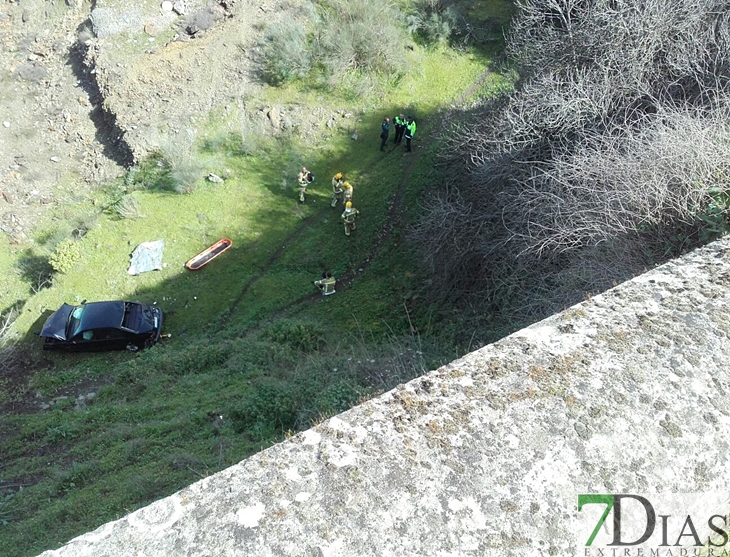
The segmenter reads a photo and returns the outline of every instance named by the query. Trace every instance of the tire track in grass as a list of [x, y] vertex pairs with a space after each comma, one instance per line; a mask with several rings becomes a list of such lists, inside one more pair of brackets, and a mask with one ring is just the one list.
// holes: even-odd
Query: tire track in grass
[[[352, 270], [337, 278], [337, 291], [346, 290], [350, 287], [357, 277], [364, 274], [389, 239], [396, 226], [400, 224], [403, 216], [402, 200], [410, 177], [429, 146], [435, 141], [436, 137], [433, 132], [426, 135], [426, 140], [421, 148], [410, 154], [411, 159], [404, 172], [395, 194], [390, 202], [386, 218], [378, 233], [377, 238], [364, 261]], [[321, 208], [318, 212], [305, 218], [301, 226], [291, 233], [274, 253], [261, 271], [247, 282], [216, 330], [217, 333], [227, 324], [232, 314], [248, 292], [279, 260], [287, 247], [312, 225], [315, 220], [325, 212], [327, 208]], [[258, 323], [251, 325], [242, 333], [246, 336], [252, 334], [295, 308], [306, 303], [312, 303], [323, 298], [319, 291], [299, 298], [280, 308]], [[487, 68], [457, 99], [444, 113], [439, 121], [441, 125], [447, 120], [451, 112], [465, 103], [482, 85], [492, 72]], [[372, 171], [387, 158], [387, 155], [365, 170]]]
[[220, 332], [230, 320], [230, 316], [242, 301], [245, 296], [254, 285], [269, 272], [282, 256], [286, 248], [311, 226], [318, 216], [322, 215], [323, 209], [316, 213], [304, 218], [302, 224], [298, 227], [286, 237], [278, 248], [273, 253], [259, 273], [253, 276], [245, 283], [237, 297], [230, 305], [228, 309], [227, 314], [220, 322], [216, 328], [216, 332]]
[[[391, 235], [396, 226], [400, 224], [403, 216], [402, 200], [410, 177], [426, 150], [436, 139], [435, 133], [431, 132], [426, 136], [427, 140], [417, 153], [412, 153], [411, 159], [400, 181], [395, 195], [391, 201], [386, 219], [378, 233], [377, 239], [364, 262], [355, 270], [346, 272], [337, 282], [337, 288], [341, 285], [345, 289], [350, 286], [357, 276], [364, 273], [378, 254]], [[491, 74], [490, 70], [486, 69], [457, 99], [448, 110], [446, 110], [439, 120], [439, 125], [437, 129], [441, 129], [452, 111], [462, 105], [467, 99], [471, 97]]]

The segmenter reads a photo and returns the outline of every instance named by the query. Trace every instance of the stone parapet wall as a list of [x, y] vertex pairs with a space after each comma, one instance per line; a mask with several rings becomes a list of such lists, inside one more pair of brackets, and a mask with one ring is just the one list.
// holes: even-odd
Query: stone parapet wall
[[584, 555], [575, 531], [578, 493], [656, 493], [725, 492], [730, 480], [728, 433], [730, 429], [730, 240], [723, 239], [645, 274], [367, 402], [153, 504], [46, 553], [45, 557], [222, 556], [483, 556]]

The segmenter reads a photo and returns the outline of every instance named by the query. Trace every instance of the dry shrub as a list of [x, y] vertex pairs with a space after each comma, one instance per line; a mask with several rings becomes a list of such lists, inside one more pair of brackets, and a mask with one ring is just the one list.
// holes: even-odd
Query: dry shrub
[[278, 85], [294, 78], [304, 78], [312, 68], [312, 54], [305, 28], [307, 24], [294, 20], [288, 19], [283, 21], [271, 23], [266, 29], [265, 37], [260, 46], [261, 52], [261, 69], [263, 77], [269, 84]]
[[160, 162], [168, 170], [172, 189], [178, 193], [184, 194], [193, 193], [206, 174], [204, 166], [197, 155], [194, 145], [195, 141], [194, 133], [190, 130], [183, 130], [183, 132], [173, 137], [169, 136], [160, 143], [159, 150], [162, 155]]
[[436, 289], [442, 295], [457, 292], [479, 292], [495, 310], [535, 319], [581, 300], [586, 293], [600, 291], [685, 248], [706, 224], [710, 207], [725, 207], [730, 173], [730, 63], [730, 19], [727, 2], [708, 0], [590, 0], [522, 0], [509, 40], [509, 51], [519, 64], [522, 78], [516, 91], [482, 103], [450, 131], [451, 139], [443, 154], [444, 187], [424, 202], [425, 215], [411, 233], [433, 270]]
[[259, 44], [259, 61], [262, 77], [268, 82], [276, 85], [295, 78], [305, 78], [315, 66], [320, 69], [332, 84], [341, 84], [347, 74], [358, 73], [397, 76], [402, 74], [406, 67], [405, 49], [407, 40], [407, 34], [401, 22], [403, 18], [398, 6], [388, 0], [322, 0], [316, 8], [309, 2], [304, 2], [297, 18], [273, 23], [267, 26], [264, 41]]
[[316, 59], [335, 80], [351, 70], [368, 71], [398, 76], [403, 72], [407, 62], [405, 57], [406, 35], [400, 24], [401, 14], [396, 4], [386, 0], [324, 0], [322, 4], [321, 22], [315, 30]]
[[125, 194], [112, 206], [112, 210], [119, 218], [126, 219], [142, 218], [146, 215], [143, 214], [140, 201], [132, 194]]

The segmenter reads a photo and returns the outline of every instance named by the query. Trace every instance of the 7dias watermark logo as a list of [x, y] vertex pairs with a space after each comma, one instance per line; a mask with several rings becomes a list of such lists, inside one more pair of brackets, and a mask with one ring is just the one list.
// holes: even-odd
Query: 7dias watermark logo
[[711, 557], [730, 556], [730, 519], [728, 512], [730, 504], [726, 498], [716, 494], [697, 493], [693, 494], [578, 494], [576, 530], [578, 555], [588, 557]]

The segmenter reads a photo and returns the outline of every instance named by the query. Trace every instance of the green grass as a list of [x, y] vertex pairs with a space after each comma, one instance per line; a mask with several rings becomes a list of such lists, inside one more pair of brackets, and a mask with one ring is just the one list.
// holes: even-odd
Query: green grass
[[10, 271], [0, 273], [0, 292], [3, 292], [2, 301], [0, 304], [0, 312], [4, 312], [15, 304], [20, 300], [24, 300], [31, 294], [34, 275], [29, 269], [27, 280], [23, 280], [23, 274], [22, 269], [15, 268], [18, 264], [18, 256], [12, 251], [8, 236], [3, 233], [0, 237], [0, 268]]
[[[252, 154], [246, 154], [235, 114], [211, 113], [206, 139], [194, 149], [204, 171], [194, 194], [172, 194], [168, 174], [153, 161], [143, 164], [134, 177], [111, 184], [91, 198], [64, 205], [39, 226], [33, 246], [11, 246], [0, 236], [0, 308], [23, 305], [15, 326], [28, 367], [24, 383], [14, 389], [5, 381], [2, 403], [41, 402], [48, 406], [36, 412], [6, 412], [0, 429], [0, 555], [30, 555], [51, 548], [234, 463], [281, 439], [287, 431], [301, 429], [459, 355], [459, 327], [442, 327], [448, 334], [436, 335], [440, 312], [420, 303], [427, 283], [403, 231], [417, 214], [422, 191], [433, 185], [436, 145], [428, 136], [441, 130], [440, 111], [449, 106], [485, 71], [485, 54], [416, 47], [412, 54], [413, 72], [375, 97], [354, 104], [341, 92], [323, 99], [300, 83], [267, 91], [266, 103], [310, 103], [359, 115], [359, 141], [352, 141], [347, 126], [329, 131], [329, 140], [303, 141], [295, 134], [258, 142]], [[125, 298], [158, 304], [166, 313], [165, 331], [173, 337], [140, 354], [58, 354], [42, 352], [36, 335], [47, 316], [62, 303]], [[69, 273], [54, 275], [52, 286], [34, 292], [27, 261], [40, 265], [62, 239], [78, 236], [81, 257]], [[381, 117], [408, 110], [416, 115], [419, 126], [415, 144], [418, 155], [403, 156], [403, 146], [385, 155], [378, 151]], [[344, 237], [339, 208], [330, 208], [330, 179], [340, 170], [355, 187], [354, 204], [363, 214], [352, 237]], [[164, 238], [164, 269], [134, 277], [127, 274], [130, 253], [138, 243]], [[223, 236], [233, 240], [233, 247], [196, 273], [183, 269], [185, 261]], [[353, 278], [351, 285], [326, 298], [318, 295], [312, 283], [325, 270]], [[104, 209], [133, 189], [144, 218], [123, 219]], [[376, 252], [380, 233], [388, 228], [388, 208], [403, 179], [402, 219]], [[304, 206], [296, 204], [296, 173], [303, 163], [317, 175]], [[221, 185], [203, 180], [207, 171], [226, 177]], [[95, 398], [79, 406], [75, 396], [94, 392]]]

